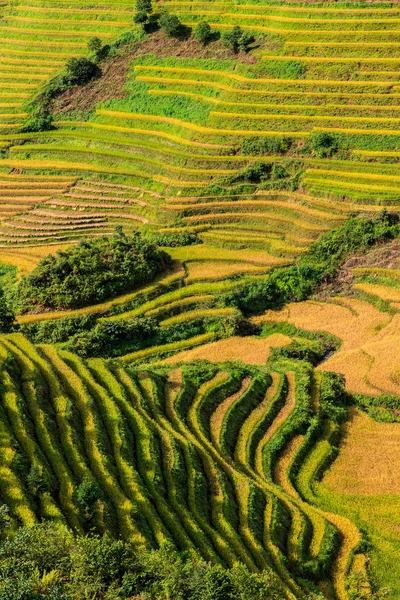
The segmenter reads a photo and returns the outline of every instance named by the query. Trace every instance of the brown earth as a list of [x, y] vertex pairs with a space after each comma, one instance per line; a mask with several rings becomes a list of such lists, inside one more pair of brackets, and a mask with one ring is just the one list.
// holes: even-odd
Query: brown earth
[[250, 53], [241, 52], [237, 54], [226, 48], [219, 41], [202, 46], [191, 37], [185, 40], [179, 40], [168, 36], [163, 32], [159, 31], [148, 36], [143, 42], [122, 47], [119, 54], [105, 60], [99, 65], [102, 72], [101, 76], [85, 86], [71, 88], [56, 98], [52, 105], [53, 114], [78, 113], [84, 113], [92, 109], [97, 103], [109, 100], [126, 98], [128, 94], [125, 85], [126, 78], [129, 71], [131, 61], [136, 58], [153, 54], [158, 58], [175, 57], [188, 59], [192, 58], [205, 59], [234, 60], [240, 63], [254, 64], [258, 61], [255, 56]]
[[335, 295], [354, 297], [355, 293], [352, 287], [355, 281], [355, 277], [351, 270], [355, 268], [367, 268], [371, 267], [391, 269], [398, 269], [400, 258], [400, 240], [398, 238], [388, 243], [386, 242], [379, 244], [372, 250], [363, 255], [353, 256], [344, 263], [338, 272], [334, 280], [326, 284], [322, 284], [315, 293], [315, 297], [322, 300], [326, 300]]

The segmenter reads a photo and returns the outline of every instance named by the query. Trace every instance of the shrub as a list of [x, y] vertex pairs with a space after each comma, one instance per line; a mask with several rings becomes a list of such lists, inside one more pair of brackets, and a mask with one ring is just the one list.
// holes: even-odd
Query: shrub
[[272, 170], [272, 164], [261, 161], [258, 161], [243, 169], [234, 175], [223, 179], [224, 183], [229, 185], [242, 182], [245, 183], [249, 183], [258, 184], [270, 178]]
[[157, 324], [153, 319], [146, 317], [138, 317], [133, 319], [100, 322], [89, 332], [84, 332], [73, 337], [67, 346], [70, 350], [83, 357], [107, 355], [105, 356], [111, 356], [125, 352], [138, 350], [152, 343], [159, 332]]
[[238, 52], [240, 48], [239, 43], [241, 38], [243, 34], [242, 29], [238, 26], [234, 26], [232, 29], [222, 34], [222, 42], [224, 46], [230, 49], [236, 53]]
[[148, 14], [144, 11], [140, 11], [136, 13], [134, 17], [134, 21], [136, 24], [140, 24], [143, 25], [147, 23], [148, 19]]
[[0, 333], [7, 333], [12, 332], [15, 318], [15, 314], [9, 306], [6, 300], [2, 286], [0, 284]]
[[137, 12], [144, 12], [148, 14], [152, 13], [152, 5], [151, 0], [136, 0], [136, 8]]
[[81, 58], [77, 58], [73, 57], [67, 61], [66, 68], [66, 78], [70, 85], [84, 85], [94, 78], [97, 73], [97, 68], [95, 64], [91, 61], [83, 57]]
[[243, 51], [244, 52], [248, 52], [250, 46], [255, 40], [254, 36], [249, 33], [244, 32], [245, 33], [242, 33], [240, 39], [239, 37], [238, 46], [239, 50]]
[[248, 155], [278, 154], [284, 154], [289, 151], [293, 143], [293, 139], [285, 137], [280, 137], [260, 138], [254, 137], [245, 139], [242, 143], [241, 148], [242, 153]]
[[45, 106], [41, 106], [39, 105], [25, 120], [21, 129], [22, 133], [27, 133], [45, 131], [49, 131], [55, 128], [54, 125], [54, 120], [53, 116]]
[[197, 42], [203, 45], [205, 45], [210, 41], [212, 33], [210, 25], [206, 22], [205, 21], [201, 21], [197, 26], [194, 32], [194, 37]]
[[312, 134], [310, 142], [312, 150], [318, 158], [325, 158], [331, 156], [338, 151], [339, 147], [337, 138], [333, 135], [328, 133], [322, 132], [318, 132]]
[[74, 497], [75, 502], [85, 520], [90, 520], [93, 516], [96, 504], [100, 498], [100, 491], [99, 487], [96, 482], [85, 479], [78, 487], [75, 492]]
[[168, 36], [173, 37], [178, 37], [182, 30], [182, 23], [176, 15], [171, 14], [166, 11], [164, 11], [161, 15], [159, 19], [159, 24], [162, 30], [166, 32]]
[[151, 240], [158, 246], [171, 247], [188, 246], [192, 245], [201, 244], [202, 240], [198, 237], [196, 233], [186, 232], [179, 233], [175, 233], [157, 234], [152, 236]]
[[90, 53], [96, 54], [101, 50], [102, 46], [102, 42], [100, 38], [98, 37], [92, 37], [89, 41], [87, 45], [88, 49]]
[[22, 310], [26, 311], [35, 306], [58, 309], [75, 308], [99, 302], [150, 281], [160, 272], [170, 265], [170, 257], [150, 242], [145, 240], [138, 234], [127, 236], [117, 234], [109, 238], [103, 237], [88, 241], [83, 241], [78, 245], [45, 257], [31, 274], [22, 278], [19, 288], [19, 300]]

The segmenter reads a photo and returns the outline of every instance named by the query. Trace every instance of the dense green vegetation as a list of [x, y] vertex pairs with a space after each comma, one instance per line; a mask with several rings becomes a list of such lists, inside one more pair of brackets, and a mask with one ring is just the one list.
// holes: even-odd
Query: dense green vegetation
[[[226, 2], [126, 0], [3, 0], [0, 11], [0, 600], [114, 600], [121, 598], [184, 600], [374, 600], [385, 596], [385, 583], [391, 600], [399, 595], [397, 540], [386, 532], [390, 518], [397, 529], [396, 472], [383, 462], [376, 472], [377, 495], [362, 498], [348, 490], [348, 471], [324, 488], [342, 451], [342, 434], [350, 445], [359, 409], [392, 430], [388, 464], [395, 464], [400, 379], [395, 354], [400, 341], [399, 184], [399, 6], [389, 2]], [[376, 435], [354, 443], [377, 459]], [[385, 476], [394, 489], [378, 488]], [[324, 369], [331, 358], [335, 374]]]
[[112, 236], [89, 241], [83, 241], [78, 245], [43, 259], [33, 272], [22, 280], [18, 290], [19, 300], [22, 311], [32, 310], [34, 307], [63, 309], [80, 307], [99, 302], [122, 293], [139, 285], [152, 281], [157, 274], [168, 268], [170, 259], [167, 254], [145, 240], [139, 234], [129, 237], [120, 232]]
[[0, 600], [82, 600], [102, 598], [109, 600], [124, 598], [140, 597], [149, 600], [246, 600], [280, 600], [281, 592], [273, 574], [268, 569], [261, 574], [253, 574], [243, 565], [237, 565], [229, 570], [206, 562], [199, 556], [191, 556], [177, 553], [171, 545], [165, 545], [159, 550], [138, 552], [132, 544], [105, 536], [101, 537], [95, 536], [74, 537], [66, 527], [43, 524], [32, 527], [21, 527], [13, 539], [7, 539], [6, 516], [3, 505], [3, 538], [0, 542], [0, 568], [2, 575], [0, 586]]

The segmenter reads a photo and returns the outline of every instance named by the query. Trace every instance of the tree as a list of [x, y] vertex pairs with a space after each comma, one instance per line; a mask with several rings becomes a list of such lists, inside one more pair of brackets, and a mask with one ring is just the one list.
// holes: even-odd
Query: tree
[[203, 45], [205, 45], [210, 41], [212, 32], [211, 29], [210, 25], [206, 22], [205, 21], [201, 21], [197, 26], [194, 32], [194, 37], [197, 42]]
[[152, 13], [152, 5], [151, 0], [136, 0], [136, 8], [137, 12], [144, 12], [148, 14]]
[[15, 318], [15, 314], [9, 306], [6, 300], [2, 286], [0, 284], [0, 333], [8, 333], [12, 331]]
[[102, 42], [100, 38], [98, 37], [92, 37], [89, 41], [87, 45], [89, 52], [93, 54], [98, 54], [100, 51], [102, 47]]
[[326, 158], [331, 156], [338, 151], [339, 147], [338, 141], [336, 137], [330, 133], [322, 132], [312, 133], [311, 139], [311, 143], [312, 149], [318, 158]]
[[66, 65], [66, 77], [68, 80], [70, 85], [83, 85], [89, 82], [96, 74], [98, 68], [96, 66], [93, 62], [83, 57], [81, 58], [74, 58], [69, 59]]
[[115, 235], [82, 242], [56, 254], [45, 257], [29, 275], [23, 277], [19, 285], [19, 300], [21, 308], [30, 310], [34, 306], [54, 308], [76, 308], [98, 302], [127, 291], [135, 286], [150, 282], [159, 273], [167, 268], [170, 260], [168, 255], [155, 245], [137, 234], [132, 236]]
[[159, 19], [159, 24], [162, 30], [166, 32], [168, 36], [173, 37], [178, 37], [182, 29], [182, 23], [176, 15], [171, 14], [166, 11], [164, 11], [161, 15]]
[[88, 520], [92, 517], [94, 512], [95, 506], [100, 497], [100, 491], [98, 486], [96, 482], [86, 479], [78, 486], [78, 487], [75, 493], [75, 501], [85, 519]]
[[248, 51], [250, 46], [254, 41], [254, 36], [248, 33], [244, 32], [242, 32], [241, 36], [238, 42], [238, 46], [241, 51], [246, 52]]
[[222, 42], [224, 46], [232, 50], [236, 53], [239, 51], [239, 43], [242, 36], [242, 29], [238, 26], [234, 26], [233, 29], [226, 32], [222, 35]]
[[143, 25], [143, 26], [147, 23], [149, 18], [147, 13], [144, 11], [140, 11], [136, 13], [134, 17], [134, 22], [137, 24]]
[[54, 117], [50, 112], [47, 106], [38, 106], [25, 120], [21, 130], [23, 133], [32, 132], [49, 131], [54, 129]]

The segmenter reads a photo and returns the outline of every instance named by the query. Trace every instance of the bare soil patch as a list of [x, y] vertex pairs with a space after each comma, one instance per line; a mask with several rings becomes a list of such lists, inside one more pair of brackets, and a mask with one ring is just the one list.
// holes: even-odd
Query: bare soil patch
[[356, 295], [352, 287], [355, 281], [352, 269], [357, 268], [369, 268], [373, 267], [391, 269], [398, 269], [400, 261], [400, 240], [398, 238], [388, 243], [386, 242], [378, 245], [372, 250], [362, 255], [353, 256], [344, 263], [338, 272], [334, 280], [326, 284], [320, 286], [315, 295], [318, 299], [325, 300], [334, 295], [338, 295], [351, 297]]
[[153, 54], [158, 58], [175, 57], [187, 59], [194, 58], [204, 59], [233, 60], [242, 63], [253, 64], [257, 62], [255, 56], [250, 53], [241, 52], [237, 54], [226, 48], [219, 41], [203, 46], [190, 37], [185, 40], [180, 40], [167, 36], [162, 30], [150, 35], [141, 43], [124, 46], [118, 55], [105, 60], [99, 65], [102, 72], [101, 76], [84, 87], [74, 87], [61, 94], [52, 104], [52, 114], [81, 113], [88, 112], [98, 103], [113, 99], [122, 99], [128, 96], [125, 84], [131, 61], [138, 57]]

